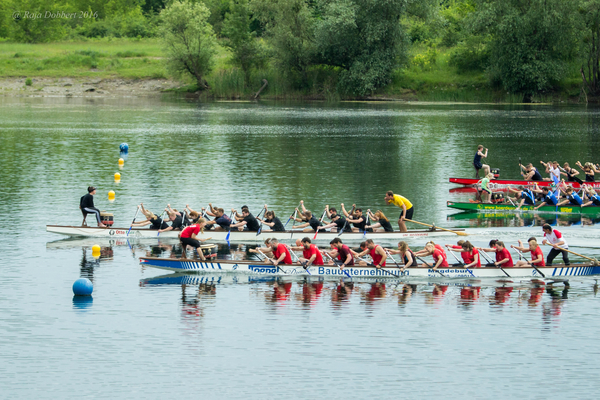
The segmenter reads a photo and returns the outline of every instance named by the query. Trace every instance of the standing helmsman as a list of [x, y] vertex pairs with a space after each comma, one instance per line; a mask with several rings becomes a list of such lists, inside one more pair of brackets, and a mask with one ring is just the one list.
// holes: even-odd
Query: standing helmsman
[[87, 187], [88, 193], [80, 198], [80, 209], [86, 213], [91, 214], [95, 214], [97, 221], [99, 227], [106, 227], [101, 220], [100, 210], [94, 207], [93, 197], [96, 193], [96, 188], [92, 186]]
[[565, 265], [570, 265], [568, 254], [568, 252], [564, 250], [568, 249], [568, 245], [561, 232], [556, 229], [554, 229], [548, 224], [543, 224], [544, 238], [541, 244], [545, 245], [548, 244], [553, 247], [548, 254], [546, 264], [548, 266], [550, 266], [555, 257], [561, 253]]
[[391, 191], [388, 191], [385, 196], [385, 200], [387, 204], [397, 205], [395, 206], [402, 208], [402, 211], [399, 217], [398, 221], [398, 225], [401, 232], [408, 232], [404, 221], [407, 219], [412, 219], [414, 212], [414, 207], [412, 203], [407, 199], [401, 195], [395, 194]]

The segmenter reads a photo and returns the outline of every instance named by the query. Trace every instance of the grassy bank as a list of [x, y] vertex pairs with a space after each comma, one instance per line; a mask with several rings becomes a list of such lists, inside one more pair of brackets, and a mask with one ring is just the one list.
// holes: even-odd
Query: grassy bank
[[[77, 42], [64, 42], [41, 44], [0, 43], [0, 77], [79, 77], [145, 79], [157, 79], [170, 78], [163, 63], [163, 53], [160, 41], [156, 39], [100, 39]], [[461, 73], [449, 62], [452, 49], [437, 50], [433, 56], [425, 50], [415, 47], [411, 56], [412, 62], [410, 67], [395, 72], [391, 84], [376, 93], [372, 98], [426, 101], [480, 102], [502, 102], [517, 103], [521, 101], [521, 96], [509, 94], [499, 88], [491, 86], [485, 73], [480, 71]], [[290, 86], [285, 77], [273, 66], [252, 73], [250, 84], [246, 86], [241, 72], [230, 64], [228, 50], [219, 47], [214, 70], [207, 78], [211, 89], [201, 96], [223, 98], [248, 98], [261, 87], [263, 78], [270, 83], [260, 97], [265, 98], [312, 99], [339, 100], [340, 96], [336, 93], [337, 71], [331, 69], [313, 68], [309, 73], [310, 86], [301, 90]], [[573, 66], [573, 71], [565, 81], [556, 84], [557, 91], [541, 94], [533, 99], [538, 102], [569, 101], [578, 101], [581, 83], [577, 68]], [[180, 92], [196, 92], [193, 81], [184, 81]], [[425, 58], [427, 53], [426, 62], [416, 62]]]

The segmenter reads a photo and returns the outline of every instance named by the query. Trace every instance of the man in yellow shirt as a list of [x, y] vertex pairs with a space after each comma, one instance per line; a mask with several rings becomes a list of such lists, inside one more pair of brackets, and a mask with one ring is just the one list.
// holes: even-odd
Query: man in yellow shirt
[[401, 232], [408, 232], [405, 224], [405, 219], [413, 219], [414, 208], [412, 203], [407, 199], [401, 195], [395, 194], [391, 191], [387, 191], [385, 198], [386, 203], [398, 206], [398, 207], [402, 208], [402, 212], [399, 217], [398, 221], [398, 225]]

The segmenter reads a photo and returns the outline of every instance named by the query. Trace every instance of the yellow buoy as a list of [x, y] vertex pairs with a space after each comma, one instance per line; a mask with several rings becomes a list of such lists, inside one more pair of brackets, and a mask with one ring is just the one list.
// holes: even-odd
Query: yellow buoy
[[123, 158], [119, 158], [118, 163], [120, 166], [124, 165], [124, 160]]
[[114, 201], [115, 199], [115, 192], [112, 190], [108, 192], [108, 198], [110, 201]]
[[117, 171], [114, 175], [115, 182], [116, 181], [117, 181], [121, 179], [121, 174], [118, 172]]
[[92, 246], [92, 252], [97, 253], [95, 252], [99, 253], [101, 251], [101, 247], [98, 245], [96, 244]]

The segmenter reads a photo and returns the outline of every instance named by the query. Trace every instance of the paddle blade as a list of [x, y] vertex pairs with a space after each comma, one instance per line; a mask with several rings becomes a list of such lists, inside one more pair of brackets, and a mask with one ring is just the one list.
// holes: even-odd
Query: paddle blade
[[465, 232], [454, 231], [454, 233], [460, 236], [468, 236], [469, 234]]

